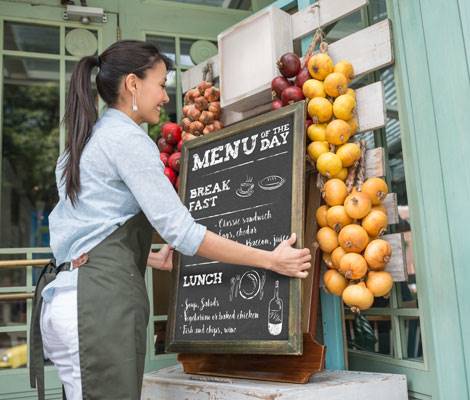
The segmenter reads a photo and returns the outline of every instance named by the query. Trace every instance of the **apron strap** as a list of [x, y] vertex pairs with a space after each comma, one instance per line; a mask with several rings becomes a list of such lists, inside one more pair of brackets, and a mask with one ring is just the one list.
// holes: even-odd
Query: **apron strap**
[[30, 359], [29, 363], [30, 381], [31, 388], [37, 388], [38, 394], [38, 400], [45, 400], [44, 371], [44, 362], [43, 345], [40, 327], [41, 310], [43, 301], [41, 294], [44, 287], [55, 279], [57, 273], [57, 269], [55, 264], [55, 260], [53, 258], [42, 270], [38, 279], [33, 300], [33, 306], [30, 329], [30, 344], [29, 353]]

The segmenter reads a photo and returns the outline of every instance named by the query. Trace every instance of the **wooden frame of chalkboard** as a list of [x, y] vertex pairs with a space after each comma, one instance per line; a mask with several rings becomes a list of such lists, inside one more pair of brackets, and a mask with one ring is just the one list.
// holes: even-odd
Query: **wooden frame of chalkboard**
[[[254, 247], [271, 250], [293, 232], [297, 235], [296, 248], [304, 248], [305, 122], [305, 102], [302, 101], [236, 124], [199, 139], [186, 142], [183, 148], [179, 196], [197, 221], [220, 235]], [[302, 354], [301, 305], [301, 283], [299, 279], [286, 277], [273, 272], [248, 266], [238, 266], [219, 263], [196, 256], [190, 257], [177, 254], [173, 277], [173, 289], [167, 329], [166, 350], [170, 352], [201, 353]]]

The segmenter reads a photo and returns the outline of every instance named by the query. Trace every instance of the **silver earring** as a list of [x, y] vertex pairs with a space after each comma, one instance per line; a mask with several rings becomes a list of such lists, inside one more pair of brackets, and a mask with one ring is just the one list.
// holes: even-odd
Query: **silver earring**
[[135, 112], [139, 109], [138, 108], [137, 106], [135, 94], [133, 94], [132, 97], [132, 111]]

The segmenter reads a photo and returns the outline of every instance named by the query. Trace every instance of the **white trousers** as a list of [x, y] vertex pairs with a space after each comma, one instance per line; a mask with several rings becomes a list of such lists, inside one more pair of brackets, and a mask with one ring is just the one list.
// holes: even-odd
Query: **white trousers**
[[58, 370], [59, 376], [65, 390], [67, 400], [82, 400], [82, 392], [79, 353], [78, 326], [77, 315], [77, 289], [56, 289], [53, 297], [50, 302], [43, 302], [40, 324], [43, 343], [44, 356], [52, 362]]

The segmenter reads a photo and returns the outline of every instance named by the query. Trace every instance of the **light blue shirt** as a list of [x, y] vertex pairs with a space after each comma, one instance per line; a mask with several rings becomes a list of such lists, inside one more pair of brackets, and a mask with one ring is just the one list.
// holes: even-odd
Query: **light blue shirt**
[[[185, 255], [195, 255], [204, 237], [206, 230], [204, 226], [196, 223], [181, 201], [164, 173], [164, 166], [159, 157], [159, 150], [147, 133], [125, 114], [116, 109], [109, 108], [94, 126], [91, 137], [85, 147], [80, 160], [80, 183], [81, 187], [75, 207], [66, 196], [65, 185], [62, 179], [62, 162], [60, 157], [57, 164], [56, 173], [59, 201], [49, 217], [50, 243], [57, 265], [75, 259], [92, 249], [128, 220], [142, 210], [149, 221], [165, 241]], [[75, 288], [77, 284], [78, 268], [70, 272], [60, 273], [55, 280], [45, 287], [42, 293], [45, 301], [49, 301], [53, 295], [56, 288]]]

